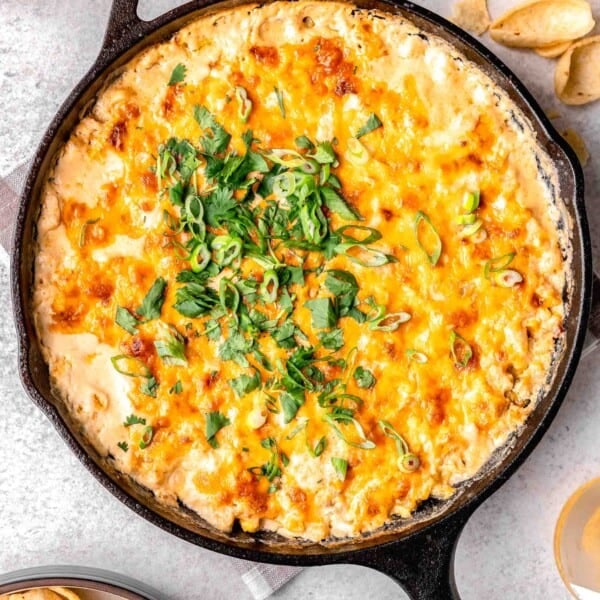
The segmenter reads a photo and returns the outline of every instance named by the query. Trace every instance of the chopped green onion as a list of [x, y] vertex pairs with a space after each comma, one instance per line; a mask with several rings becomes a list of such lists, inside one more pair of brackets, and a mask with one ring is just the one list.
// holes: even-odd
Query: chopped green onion
[[142, 437], [139, 443], [140, 449], [144, 449], [148, 447], [152, 441], [154, 436], [154, 430], [152, 426], [146, 426], [143, 431]]
[[304, 235], [308, 241], [314, 244], [320, 244], [327, 235], [328, 231], [328, 223], [320, 207], [315, 203], [309, 204], [305, 204], [300, 210], [300, 221]]
[[198, 243], [193, 249], [190, 255], [189, 259], [191, 268], [193, 272], [198, 273], [203, 271], [209, 264], [212, 257], [210, 251], [207, 246], [203, 243]]
[[242, 122], [246, 123], [247, 122], [253, 106], [253, 104], [249, 97], [246, 89], [241, 86], [236, 86], [235, 89], [236, 97], [239, 103], [238, 115], [242, 121]]
[[347, 473], [348, 467], [348, 461], [345, 459], [337, 457], [332, 457], [331, 462], [333, 466], [340, 481], [345, 481]]
[[[427, 215], [423, 212], [419, 211], [416, 216], [414, 225], [415, 233], [419, 247], [423, 250], [432, 266], [436, 265], [440, 258], [442, 250], [442, 241], [436, 229]], [[423, 221], [428, 226], [429, 236], [432, 239], [431, 252], [428, 252], [425, 245], [422, 241], [419, 233], [420, 229], [420, 225]]]
[[420, 364], [424, 364], [428, 362], [428, 358], [425, 354], [414, 349], [406, 349], [406, 356], [411, 360]]
[[264, 273], [262, 282], [260, 285], [259, 291], [262, 301], [272, 303], [277, 299], [279, 284], [278, 276], [275, 270], [268, 270]]
[[[370, 227], [359, 225], [346, 225], [335, 230], [335, 233], [341, 236], [344, 241], [348, 243], [359, 244], [364, 245], [376, 242], [382, 237], [381, 233], [377, 230]], [[364, 231], [366, 235], [362, 235]]]
[[472, 213], [479, 207], [480, 199], [480, 190], [473, 192], [467, 193], [463, 201], [462, 207], [464, 211], [468, 213]]
[[228, 235], [221, 235], [215, 237], [211, 243], [211, 247], [215, 252], [215, 262], [221, 266], [226, 266], [230, 264], [241, 255], [242, 247], [243, 243], [241, 239], [237, 237]]
[[309, 421], [308, 417], [307, 418], [299, 419], [299, 423], [286, 437], [287, 441], [292, 439], [299, 433], [306, 428]]
[[[356, 419], [346, 414], [327, 413], [322, 419], [329, 424], [337, 435], [346, 443], [351, 446], [367, 450], [372, 449], [376, 447], [375, 443], [368, 439], [367, 438], [361, 425]], [[343, 431], [338, 427], [338, 423], [345, 425], [352, 424], [361, 442], [358, 442], [348, 439]]]
[[88, 226], [92, 225], [96, 223], [101, 219], [99, 218], [95, 218], [97, 219], [91, 219], [86, 221], [83, 225], [80, 232], [79, 242], [79, 246], [80, 248], [85, 246], [87, 230]]
[[388, 313], [377, 319], [371, 321], [369, 325], [370, 329], [389, 332], [397, 330], [400, 325], [408, 321], [412, 318], [412, 314], [405, 312], [397, 312], [395, 313]]
[[316, 458], [320, 456], [324, 451], [328, 442], [324, 436], [320, 438], [320, 439], [315, 446], [314, 449], [307, 443], [307, 446], [311, 455]]
[[399, 469], [404, 472], [412, 472], [419, 468], [420, 464], [419, 458], [415, 455], [411, 453], [407, 442], [394, 428], [388, 421], [380, 420], [378, 422], [384, 433], [388, 437], [394, 440], [396, 445], [397, 451], [399, 456], [397, 464]]
[[494, 273], [502, 271], [508, 267], [515, 257], [517, 253], [512, 252], [499, 257], [493, 258], [486, 262], [484, 269], [484, 274], [486, 278], [490, 278], [490, 273]]
[[459, 235], [463, 238], [471, 237], [475, 235], [479, 231], [483, 225], [483, 221], [481, 219], [477, 219], [472, 223], [464, 226]]
[[513, 287], [523, 281], [523, 277], [518, 271], [510, 269], [506, 269], [501, 271], [493, 273], [492, 278], [495, 283], [500, 286], [508, 288]]
[[280, 198], [285, 198], [293, 194], [296, 189], [296, 179], [293, 172], [287, 171], [276, 176], [273, 180], [273, 193]]
[[415, 455], [411, 453], [407, 453], [398, 458], [398, 466], [401, 471], [408, 473], [416, 471], [420, 465], [420, 459]]
[[472, 213], [470, 214], [464, 214], [457, 216], [456, 220], [457, 224], [462, 225], [472, 225], [476, 222], [477, 218], [476, 214]]
[[343, 243], [335, 246], [334, 250], [337, 254], [344, 255], [351, 261], [364, 267], [378, 267], [390, 263], [397, 262], [397, 259], [393, 256], [382, 252], [374, 248], [355, 243]]
[[347, 150], [345, 154], [346, 159], [353, 164], [358, 166], [363, 165], [367, 163], [369, 159], [369, 154], [366, 148], [358, 139], [354, 138], [349, 138], [347, 145]]
[[233, 315], [236, 315], [240, 304], [240, 293], [236, 286], [230, 279], [222, 278], [219, 283], [219, 301], [224, 310], [229, 312]]
[[152, 373], [147, 365], [141, 360], [132, 356], [126, 355], [118, 355], [111, 358], [111, 362], [114, 368], [121, 374], [131, 377], [152, 378]]
[[473, 352], [469, 343], [459, 334], [453, 330], [450, 335], [450, 340], [451, 352], [456, 368], [465, 368], [468, 364], [473, 356]]
[[279, 108], [281, 114], [284, 119], [286, 118], [286, 112], [284, 100], [283, 92], [276, 87], [274, 87], [274, 91], [276, 95], [277, 101]]

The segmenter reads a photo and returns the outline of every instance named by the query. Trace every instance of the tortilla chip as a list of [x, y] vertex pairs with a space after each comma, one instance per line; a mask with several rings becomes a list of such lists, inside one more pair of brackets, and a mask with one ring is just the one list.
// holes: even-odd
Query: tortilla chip
[[576, 154], [582, 166], [586, 165], [590, 157], [589, 153], [585, 145], [583, 138], [574, 130], [569, 128], [561, 133], [563, 137], [570, 145]]
[[590, 6], [586, 0], [534, 0], [510, 10], [490, 25], [490, 36], [496, 41], [507, 46], [537, 48], [543, 48], [563, 42], [574, 40], [587, 34], [595, 25]]
[[489, 28], [490, 20], [486, 0], [456, 0], [452, 8], [451, 20], [461, 28], [477, 35], [482, 35]]
[[593, 36], [574, 43], [558, 61], [555, 73], [555, 92], [559, 99], [566, 104], [573, 105], [580, 105], [600, 99], [600, 36]]
[[38, 588], [20, 592], [0, 596], [0, 600], [80, 600], [80, 597], [72, 591], [62, 587], [50, 587], [48, 588]]
[[562, 55], [570, 46], [572, 42], [568, 40], [567, 42], [563, 42], [542, 48], [535, 48], [535, 52], [539, 55], [545, 58], [556, 58]]

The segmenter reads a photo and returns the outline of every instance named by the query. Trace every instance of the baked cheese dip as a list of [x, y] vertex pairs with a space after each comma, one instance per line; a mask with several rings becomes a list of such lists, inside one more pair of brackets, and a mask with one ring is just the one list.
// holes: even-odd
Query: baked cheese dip
[[426, 498], [449, 499], [458, 483], [473, 476], [525, 420], [549, 382], [563, 334], [568, 263], [559, 227], [564, 211], [552, 197], [559, 183], [528, 122], [497, 86], [446, 42], [423, 33], [405, 19], [340, 3], [299, 1], [245, 6], [201, 17], [130, 61], [100, 94], [63, 147], [43, 191], [33, 297], [37, 329], [55, 389], [96, 449], [167, 504], [183, 503], [219, 530], [268, 530], [316, 542], [373, 531], [395, 516], [407, 519]]

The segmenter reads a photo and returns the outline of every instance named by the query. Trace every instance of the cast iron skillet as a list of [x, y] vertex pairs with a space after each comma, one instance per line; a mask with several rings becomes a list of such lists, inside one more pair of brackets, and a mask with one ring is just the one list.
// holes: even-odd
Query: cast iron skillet
[[428, 501], [408, 520], [397, 520], [377, 532], [357, 538], [318, 545], [287, 540], [268, 533], [250, 535], [240, 531], [225, 533], [215, 530], [183, 506], [168, 508], [157, 502], [151, 493], [114, 469], [110, 457], [102, 457], [92, 448], [68, 413], [62, 401], [51, 391], [48, 370], [41, 356], [30, 305], [33, 274], [35, 223], [39, 212], [40, 188], [58, 150], [85, 109], [114, 71], [145, 47], [164, 39], [194, 16], [241, 3], [236, 0], [218, 3], [205, 0], [190, 2], [150, 22], [137, 18], [137, 0], [114, 0], [107, 31], [98, 59], [60, 109], [48, 129], [37, 152], [21, 198], [12, 262], [13, 298], [20, 350], [19, 369], [24, 386], [33, 401], [47, 416], [70, 447], [95, 477], [120, 500], [146, 519], [185, 540], [218, 552], [248, 560], [295, 565], [319, 565], [335, 563], [352, 563], [373, 567], [396, 579], [415, 600], [440, 600], [458, 598], [453, 574], [453, 557], [459, 534], [473, 511], [514, 472], [539, 441], [556, 413], [573, 377], [584, 339], [591, 292], [591, 250], [584, 205], [583, 178], [580, 165], [569, 147], [555, 131], [536, 102], [508, 68], [478, 42], [437, 15], [404, 0], [359, 0], [356, 4], [406, 16], [426, 33], [434, 34], [447, 40], [491, 77], [506, 92], [532, 123], [540, 141], [559, 171], [561, 191], [570, 218], [562, 226], [570, 229], [573, 257], [572, 290], [567, 294], [571, 307], [565, 323], [566, 339], [564, 353], [555, 366], [554, 380], [521, 431], [493, 456], [482, 472], [474, 479], [462, 485], [452, 499], [446, 502]]

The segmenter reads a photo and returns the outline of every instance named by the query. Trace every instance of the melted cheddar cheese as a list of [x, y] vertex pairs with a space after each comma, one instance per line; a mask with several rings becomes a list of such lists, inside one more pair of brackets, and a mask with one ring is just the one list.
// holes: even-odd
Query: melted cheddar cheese
[[[164, 43], [151, 47], [129, 62], [104, 90], [65, 143], [43, 192], [33, 299], [37, 327], [54, 386], [99, 452], [167, 503], [182, 502], [220, 530], [230, 530], [237, 520], [246, 531], [268, 529], [311, 540], [350, 536], [374, 530], [396, 515], [406, 518], [428, 497], [449, 498], [456, 484], [478, 473], [493, 451], [523, 424], [551, 377], [552, 362], [562, 338], [567, 267], [557, 224], [564, 214], [551, 195], [558, 182], [529, 124], [489, 78], [442, 40], [424, 35], [407, 20], [338, 3], [301, 1], [245, 6], [196, 19]], [[344, 316], [338, 323], [343, 332], [343, 347], [333, 353], [345, 362], [319, 362], [324, 378], [343, 380], [346, 392], [362, 399], [353, 414], [374, 447], [366, 449], [347, 444], [323, 418], [329, 409], [318, 404], [318, 392], [308, 391], [295, 417], [287, 424], [266, 397], [278, 395], [264, 384], [274, 374], [249, 357], [253, 370], [220, 356], [219, 349], [234, 327], [224, 319], [218, 337], [204, 335], [207, 317], [189, 318], [176, 311], [177, 275], [190, 267], [163, 219], [165, 209], [176, 219], [179, 214], [157, 173], [158, 148], [172, 137], [196, 142], [204, 132], [194, 117], [194, 106], [204, 106], [231, 135], [231, 149], [243, 154], [242, 134], [251, 128], [257, 149], [297, 149], [295, 139], [303, 134], [314, 141], [334, 140], [342, 196], [363, 218], [357, 224], [378, 230], [382, 238], [372, 245], [395, 260], [376, 267], [363, 267], [341, 252], [325, 260], [317, 253], [275, 249], [281, 262], [303, 259], [305, 282], [288, 286], [294, 297], [293, 320], [306, 337], [295, 344], [317, 347], [320, 339], [305, 303], [317, 297], [332, 297], [324, 285], [328, 269], [347, 270], [359, 281], [358, 306], [368, 313], [367, 298], [390, 313], [406, 312], [411, 318], [388, 332]], [[160, 317], [139, 324], [134, 335], [115, 324], [117, 306], [134, 314], [158, 277], [167, 282]], [[186, 365], [164, 363], [154, 345], [171, 325], [185, 338]], [[143, 378], [126, 376], [113, 367], [111, 357], [128, 355], [143, 363], [157, 384], [154, 395], [142, 392]], [[484, 271], [489, 261], [513, 253], [510, 268], [523, 279], [506, 288]], [[479, 190], [481, 202], [473, 213], [482, 223], [477, 236], [463, 235], [465, 225], [458, 225], [465, 196]], [[418, 468], [407, 472], [399, 467], [399, 449], [379, 424], [386, 420], [418, 458]], [[257, 336], [258, 348], [273, 365], [283, 364], [292, 350], [279, 347], [268, 332]], [[238, 398], [229, 380], [258, 372], [263, 385]], [[206, 439], [207, 416], [218, 411], [229, 422], [216, 433], [217, 448]], [[264, 439], [276, 441], [279, 474], [270, 480], [257, 469], [273, 456]], [[419, 211], [426, 215], [442, 241], [439, 261], [429, 260], [435, 236], [426, 221], [414, 228]], [[253, 105], [246, 123], [240, 118], [236, 87], [243, 87]], [[238, 266], [241, 274], [261, 280], [265, 269], [248, 257]], [[383, 124], [361, 138], [357, 159], [355, 135], [373, 113]], [[374, 374], [376, 384], [362, 388], [351, 374], [358, 365]], [[132, 413], [152, 427], [152, 441], [140, 444], [145, 426], [123, 424]], [[201, 194], [209, 190], [202, 157], [195, 180]], [[280, 317], [280, 306], [256, 304], [269, 320]], [[172, 72], [180, 63], [186, 67], [184, 80], [168, 86]], [[332, 230], [349, 223], [333, 211], [328, 211]], [[335, 470], [331, 458], [348, 461], [345, 479]], [[309, 452], [324, 436], [325, 449], [318, 457]], [[332, 353], [319, 347], [318, 357]]]

